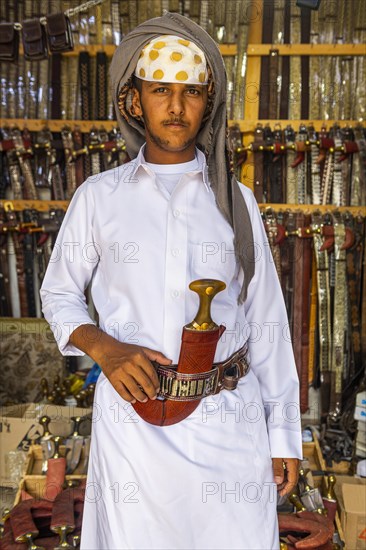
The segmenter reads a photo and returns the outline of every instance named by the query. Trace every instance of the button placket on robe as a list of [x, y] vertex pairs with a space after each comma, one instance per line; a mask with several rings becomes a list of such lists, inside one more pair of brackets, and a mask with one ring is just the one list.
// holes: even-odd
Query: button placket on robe
[[186, 290], [187, 282], [186, 278], [187, 266], [187, 221], [184, 215], [184, 209], [182, 205], [186, 204], [187, 186], [190, 182], [182, 179], [175, 188], [168, 202], [166, 242], [166, 248], [167, 252], [165, 266], [164, 341], [167, 350], [171, 348], [171, 343], [177, 337], [176, 330], [177, 318], [181, 327], [185, 325], [185, 302], [184, 297]]

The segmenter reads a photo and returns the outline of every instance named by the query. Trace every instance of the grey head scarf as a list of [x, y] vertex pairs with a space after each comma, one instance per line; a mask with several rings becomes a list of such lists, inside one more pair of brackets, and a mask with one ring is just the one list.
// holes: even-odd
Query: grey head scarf
[[196, 144], [205, 154], [208, 167], [208, 175], [218, 208], [233, 229], [235, 254], [243, 269], [244, 281], [238, 300], [239, 305], [245, 301], [249, 284], [254, 275], [254, 251], [252, 227], [247, 207], [232, 169], [231, 161], [232, 157], [228, 138], [226, 106], [226, 93], [227, 83], [224, 63], [218, 46], [205, 30], [189, 19], [179, 14], [167, 12], [163, 16], [151, 19], [141, 24], [125, 36], [115, 52], [111, 63], [110, 74], [114, 104], [121, 132], [126, 141], [127, 152], [132, 160], [136, 157], [145, 140], [144, 126], [132, 115], [127, 106], [132, 88], [132, 78], [142, 48], [153, 39], [165, 34], [176, 35], [194, 42], [204, 51], [214, 84], [214, 94], [210, 113], [204, 117], [204, 122], [196, 139]]

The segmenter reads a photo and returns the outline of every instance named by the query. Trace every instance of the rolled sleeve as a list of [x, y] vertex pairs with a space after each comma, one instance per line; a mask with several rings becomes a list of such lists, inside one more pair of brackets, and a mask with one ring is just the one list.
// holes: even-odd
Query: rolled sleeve
[[[68, 342], [71, 334], [78, 326], [85, 324], [97, 324], [89, 315], [85, 294], [85, 290], [93, 275], [94, 270], [99, 260], [98, 251], [93, 238], [93, 223], [94, 201], [87, 181], [77, 189], [70, 203], [56, 240], [40, 291], [43, 313], [52, 330], [60, 351], [64, 355], [86, 355]], [[91, 247], [94, 253], [90, 253]]]

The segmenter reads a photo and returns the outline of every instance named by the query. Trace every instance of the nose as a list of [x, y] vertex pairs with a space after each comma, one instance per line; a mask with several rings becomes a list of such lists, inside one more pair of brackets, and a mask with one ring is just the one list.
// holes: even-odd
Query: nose
[[171, 99], [169, 107], [169, 112], [171, 115], [178, 116], [182, 116], [184, 113], [184, 101], [182, 96], [180, 92], [176, 91], [175, 91], [171, 93]]

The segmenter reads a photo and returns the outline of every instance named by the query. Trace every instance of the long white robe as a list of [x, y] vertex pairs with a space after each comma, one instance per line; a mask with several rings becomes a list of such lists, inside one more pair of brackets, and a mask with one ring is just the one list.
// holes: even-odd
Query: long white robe
[[197, 313], [198, 297], [187, 288], [192, 280], [207, 277], [225, 280], [227, 288], [212, 301], [212, 317], [219, 324], [225, 324], [226, 330], [218, 343], [215, 361], [224, 360], [248, 340], [251, 369], [234, 390], [203, 399], [192, 415], [174, 426], [159, 427], [148, 424], [136, 415], [131, 405], [122, 399], [102, 373], [96, 387], [91, 450], [81, 545], [82, 549], [273, 549], [278, 548], [276, 509], [277, 498], [270, 457], [302, 457], [297, 377], [284, 302], [259, 211], [251, 190], [240, 184], [252, 221], [256, 253], [256, 273], [249, 287], [246, 303], [238, 307], [237, 298], [244, 275], [233, 254], [233, 231], [218, 210], [208, 179], [204, 155], [197, 150], [198, 170], [184, 173], [170, 194], [144, 161], [142, 148], [137, 158], [124, 166], [89, 178], [77, 191], [66, 214], [41, 290], [44, 316], [49, 321], [62, 354], [83, 354], [67, 342], [71, 333], [79, 324], [91, 323], [83, 291], [92, 280], [92, 294], [102, 329], [121, 341], [145, 346], [162, 352], [174, 362], [178, 360], [182, 328]]

